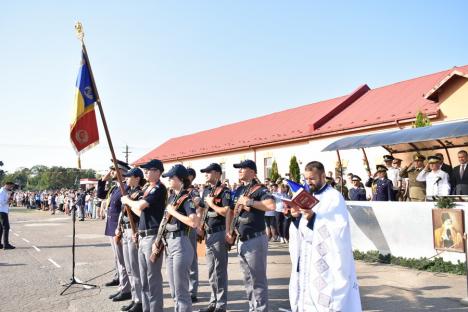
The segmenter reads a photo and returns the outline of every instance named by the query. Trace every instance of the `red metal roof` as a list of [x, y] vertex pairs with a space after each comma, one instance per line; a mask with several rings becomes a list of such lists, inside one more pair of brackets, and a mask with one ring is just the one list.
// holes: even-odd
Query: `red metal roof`
[[[377, 126], [398, 120], [412, 119], [420, 111], [430, 116], [438, 113], [438, 104], [425, 98], [424, 95], [454, 69], [452, 69], [370, 90], [366, 85], [360, 87], [349, 95], [294, 108], [196, 133], [171, 139], [167, 141], [139, 159], [134, 164], [139, 164], [154, 158], [164, 161], [183, 159], [192, 157], [238, 150], [265, 144], [311, 137], [315, 135], [369, 126]], [[455, 68], [463, 72], [468, 73], [468, 66]]]

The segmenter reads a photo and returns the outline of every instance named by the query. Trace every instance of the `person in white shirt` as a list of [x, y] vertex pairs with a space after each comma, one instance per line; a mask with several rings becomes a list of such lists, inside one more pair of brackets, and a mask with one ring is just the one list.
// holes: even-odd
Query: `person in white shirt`
[[394, 200], [398, 200], [398, 195], [400, 188], [402, 179], [401, 179], [400, 175], [400, 171], [399, 164], [401, 160], [397, 158], [395, 158], [391, 155], [386, 155], [382, 158], [384, 158], [385, 165], [387, 168], [387, 175], [388, 179], [392, 181], [394, 196]]
[[426, 196], [446, 196], [450, 194], [450, 188], [449, 175], [445, 172], [441, 170], [442, 160], [437, 156], [428, 156], [428, 163], [425, 169], [420, 172], [417, 177], [416, 180], [420, 182], [426, 182]]
[[[8, 201], [9, 203], [10, 192], [14, 189], [15, 185], [13, 182], [6, 182], [4, 186], [0, 190], [0, 249], [14, 249], [15, 247], [9, 243], [9, 234], [10, 226], [8, 217], [9, 211], [9, 206]], [[2, 240], [3, 236], [3, 244], [1, 244]]]

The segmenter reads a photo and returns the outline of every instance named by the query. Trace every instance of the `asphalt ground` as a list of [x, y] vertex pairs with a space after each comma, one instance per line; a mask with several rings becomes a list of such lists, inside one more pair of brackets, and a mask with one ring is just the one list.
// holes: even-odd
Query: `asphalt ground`
[[[129, 302], [113, 302], [107, 297], [116, 291], [116, 287], [106, 287], [102, 285], [113, 278], [113, 258], [108, 237], [103, 235], [105, 222], [101, 220], [87, 220], [83, 222], [76, 222], [76, 265], [75, 274], [77, 280], [96, 285], [96, 288], [84, 288], [78, 285], [72, 286], [63, 296], [59, 295], [71, 278], [72, 258], [72, 226], [71, 217], [61, 214], [51, 215], [47, 212], [17, 208], [13, 208], [10, 212], [11, 233], [10, 240], [17, 248], [13, 250], [0, 250], [0, 311], [119, 311], [121, 306]], [[356, 262], [362, 301], [363, 311], [468, 311], [468, 307], [461, 305], [459, 300], [466, 297], [466, 278], [461, 276], [423, 272], [390, 265], [371, 264]], [[270, 242], [268, 260], [268, 271], [270, 311], [285, 311], [289, 310], [288, 289], [290, 266], [289, 253], [285, 244]], [[229, 259], [229, 284], [228, 307], [229, 311], [248, 311], [248, 307], [239, 262], [234, 251], [231, 251]], [[199, 308], [206, 306], [209, 298], [209, 288], [205, 260], [203, 256], [199, 258], [200, 281], [199, 302], [193, 305], [195, 311]], [[173, 311], [173, 303], [170, 297], [168, 283], [164, 282], [164, 300], [165, 311]], [[163, 266], [163, 277], [166, 270]]]

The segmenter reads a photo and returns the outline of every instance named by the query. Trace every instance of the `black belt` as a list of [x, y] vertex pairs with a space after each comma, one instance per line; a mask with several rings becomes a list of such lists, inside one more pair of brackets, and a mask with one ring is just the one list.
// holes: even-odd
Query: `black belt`
[[178, 230], [180, 231], [168, 232], [166, 233], [165, 236], [166, 239], [175, 238], [183, 236], [186, 236], [187, 234], [188, 233], [184, 230]]
[[213, 234], [218, 232], [223, 231], [227, 228], [226, 227], [225, 225], [221, 225], [217, 226], [214, 226], [216, 227], [206, 229], [206, 233], [209, 234]]
[[138, 231], [138, 233], [142, 238], [148, 236], [157, 234], [158, 230], [159, 229], [148, 229], [146, 230], [142, 230]]
[[242, 242], [248, 241], [248, 240], [259, 237], [265, 234], [264, 230], [259, 232], [257, 232], [250, 234], [244, 235], [239, 237], [239, 240]]

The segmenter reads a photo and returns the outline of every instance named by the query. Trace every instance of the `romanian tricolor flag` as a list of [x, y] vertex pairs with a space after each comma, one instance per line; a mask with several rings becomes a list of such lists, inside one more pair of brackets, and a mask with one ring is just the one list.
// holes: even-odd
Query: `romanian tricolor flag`
[[87, 52], [83, 51], [82, 54], [82, 59], [76, 83], [76, 89], [75, 104], [74, 117], [70, 127], [70, 137], [76, 151], [79, 153], [96, 145], [99, 141], [99, 137], [95, 111], [94, 108], [95, 104], [98, 100], [98, 96], [92, 82], [92, 73], [85, 54]]

